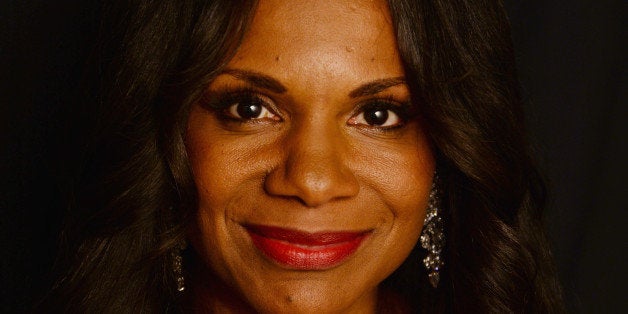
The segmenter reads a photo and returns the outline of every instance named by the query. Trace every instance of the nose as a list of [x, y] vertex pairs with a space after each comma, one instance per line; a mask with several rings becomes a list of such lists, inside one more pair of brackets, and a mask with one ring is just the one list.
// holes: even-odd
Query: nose
[[359, 184], [352, 170], [348, 166], [349, 158], [348, 143], [338, 128], [332, 125], [325, 126], [321, 123], [312, 122], [308, 125], [303, 125], [290, 132], [282, 142], [280, 149], [284, 150], [283, 159], [280, 165], [269, 172], [264, 182], [264, 187], [267, 193], [271, 195], [297, 199], [307, 207], [316, 207], [332, 201], [355, 196], [359, 190]]

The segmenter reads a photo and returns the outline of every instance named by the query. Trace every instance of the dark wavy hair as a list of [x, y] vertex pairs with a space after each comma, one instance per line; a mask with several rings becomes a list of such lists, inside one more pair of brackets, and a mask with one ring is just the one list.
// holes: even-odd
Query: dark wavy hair
[[[137, 0], [104, 5], [100, 39], [79, 101], [84, 107], [80, 125], [82, 150], [70, 196], [67, 221], [61, 237], [57, 281], [38, 307], [63, 312], [177, 312], [183, 309], [176, 290], [176, 279], [171, 267], [176, 244], [183, 238], [196, 208], [197, 196], [185, 149], [184, 137], [189, 106], [198, 100], [203, 89], [235, 53], [255, 9], [255, 1], [214, 0], [210, 1], [166, 1]], [[447, 242], [443, 257], [446, 263], [438, 289], [431, 288], [420, 261], [425, 252], [417, 248], [400, 268], [381, 285], [406, 298], [417, 312], [514, 313], [563, 312], [560, 288], [553, 271], [551, 256], [541, 223], [546, 191], [525, 142], [522, 110], [509, 27], [501, 1], [478, 0], [388, 0], [400, 52], [414, 101], [418, 103], [435, 150], [442, 186]]]

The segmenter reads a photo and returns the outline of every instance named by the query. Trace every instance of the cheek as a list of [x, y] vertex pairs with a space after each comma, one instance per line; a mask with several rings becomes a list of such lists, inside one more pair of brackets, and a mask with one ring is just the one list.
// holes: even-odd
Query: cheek
[[211, 261], [218, 257], [224, 258], [230, 253], [226, 244], [234, 240], [227, 238], [228, 213], [227, 209], [233, 201], [232, 199], [242, 181], [246, 179], [246, 174], [235, 169], [233, 160], [238, 158], [235, 150], [231, 147], [222, 143], [210, 115], [193, 107], [188, 123], [188, 128], [186, 136], [186, 147], [198, 195], [198, 201], [195, 222], [190, 232], [189, 237], [191, 244], [205, 261], [212, 265], [215, 270], [223, 267]]
[[384, 201], [395, 217], [413, 216], [418, 212], [424, 212], [428, 200], [435, 168], [435, 163], [431, 148], [423, 135], [409, 139], [400, 144], [386, 145], [371, 149], [360, 149], [360, 171], [363, 182], [375, 191], [378, 196]]
[[260, 158], [261, 151], [268, 151], [267, 145], [270, 140], [263, 137], [253, 137], [234, 139], [233, 135], [229, 134], [219, 127], [215, 117], [199, 108], [194, 108], [190, 115], [188, 131], [186, 137], [186, 147], [198, 193], [199, 208], [224, 211], [232, 203], [243, 197], [243, 193], [254, 193], [252, 187], [262, 187], [258, 184], [263, 179], [265, 172], [269, 168], [268, 164], [272, 161], [271, 155]]
[[214, 271], [224, 274], [230, 272], [224, 261], [239, 261], [238, 256], [243, 253], [235, 248], [246, 246], [247, 240], [238, 233], [232, 233], [237, 216], [245, 216], [250, 208], [251, 201], [263, 193], [262, 181], [269, 166], [275, 157], [269, 145], [273, 139], [265, 136], [234, 139], [233, 135], [226, 133], [212, 115], [205, 112], [201, 109], [193, 107], [189, 118], [186, 139], [186, 147], [198, 195], [198, 201], [195, 222], [189, 236], [192, 245]]
[[369, 190], [373, 190], [372, 196], [377, 198], [379, 202], [383, 202], [386, 211], [383, 215], [385, 220], [382, 225], [387, 226], [385, 232], [389, 232], [382, 247], [389, 247], [391, 256], [395, 256], [395, 263], [402, 261], [415, 245], [422, 229], [430, 194], [435, 167], [435, 163], [431, 148], [424, 136], [418, 136], [410, 139], [402, 145], [395, 143], [395, 145], [381, 146], [376, 149], [361, 150], [361, 170], [362, 180]]

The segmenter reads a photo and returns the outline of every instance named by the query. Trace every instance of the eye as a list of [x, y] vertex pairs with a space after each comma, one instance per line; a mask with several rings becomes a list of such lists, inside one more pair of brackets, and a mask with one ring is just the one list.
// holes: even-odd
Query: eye
[[270, 112], [264, 105], [263, 103], [257, 102], [242, 102], [231, 105], [227, 110], [227, 113], [231, 116], [235, 118], [245, 120], [249, 120], [269, 118], [273, 119], [276, 116]]
[[275, 120], [279, 120], [279, 117], [269, 109], [271, 100], [264, 96], [250, 93], [240, 93], [236, 94], [231, 94], [221, 99], [219, 107], [222, 107], [222, 114], [226, 118], [243, 121], [258, 120], [268, 119]]
[[401, 109], [398, 105], [391, 104], [386, 102], [374, 102], [366, 105], [362, 107], [358, 114], [355, 115], [347, 122], [352, 125], [363, 125], [382, 128], [394, 128], [403, 125], [404, 119], [402, 118], [403, 114], [400, 113]]

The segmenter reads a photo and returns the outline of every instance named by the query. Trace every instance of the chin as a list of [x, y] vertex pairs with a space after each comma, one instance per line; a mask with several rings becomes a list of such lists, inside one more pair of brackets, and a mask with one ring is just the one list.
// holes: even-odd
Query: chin
[[[366, 295], [360, 296], [355, 296], [350, 292], [344, 291], [343, 298], [339, 298], [340, 293], [334, 292], [322, 285], [321, 287], [312, 284], [286, 289], [290, 292], [264, 293], [253, 298], [254, 309], [258, 312], [263, 313], [364, 313], [368, 312], [376, 306], [374, 305]], [[376, 289], [373, 289], [372, 293], [376, 293]]]

